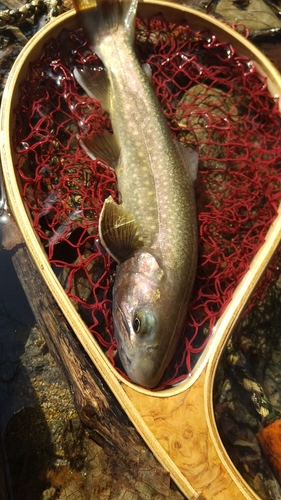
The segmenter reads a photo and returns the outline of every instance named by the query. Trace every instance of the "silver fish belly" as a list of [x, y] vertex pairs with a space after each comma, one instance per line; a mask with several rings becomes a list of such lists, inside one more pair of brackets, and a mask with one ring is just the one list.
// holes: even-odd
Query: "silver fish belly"
[[[80, 16], [92, 43], [106, 68], [106, 78], [102, 74], [98, 93], [110, 115], [114, 133], [95, 138], [84, 146], [92, 156], [106, 159], [116, 170], [120, 199], [118, 204], [111, 198], [106, 200], [100, 217], [99, 228], [102, 243], [118, 263], [113, 292], [113, 318], [119, 356], [126, 372], [135, 383], [151, 388], [158, 384], [176, 349], [186, 316], [196, 270], [197, 254], [197, 232], [194, 190], [194, 165], [186, 165], [197, 162], [196, 154], [190, 154], [173, 140], [165, 118], [149, 79], [136, 57], [133, 47], [133, 26], [137, 2], [123, 2], [123, 13], [100, 14], [103, 3], [101, 0], [94, 9], [90, 9], [92, 18], [96, 19], [94, 24], [95, 34], [92, 39], [89, 30], [90, 16]], [[90, 95], [97, 95], [98, 82], [93, 80], [88, 70], [76, 71], [76, 78]], [[114, 5], [119, 2], [111, 2], [112, 10]]]

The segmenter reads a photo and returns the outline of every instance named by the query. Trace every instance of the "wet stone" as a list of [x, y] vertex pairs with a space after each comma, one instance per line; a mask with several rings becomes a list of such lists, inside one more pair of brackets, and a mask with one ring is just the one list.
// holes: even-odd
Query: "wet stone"
[[[280, 418], [281, 406], [281, 338], [280, 334], [281, 318], [281, 293], [280, 280], [273, 282], [269, 291], [262, 302], [257, 302], [253, 308], [241, 320], [229, 341], [221, 357], [216, 378], [214, 394], [214, 405], [218, 429], [224, 445], [235, 466], [257, 495], [264, 500], [281, 500], [281, 486], [268, 458], [261, 448], [257, 437], [257, 433], [268, 426], [272, 420]], [[245, 367], [244, 380], [248, 380], [247, 385], [239, 383], [239, 379], [235, 377], [236, 369], [235, 365], [229, 366], [229, 352], [235, 352], [241, 366]], [[279, 259], [275, 265], [280, 265], [280, 254]], [[259, 393], [259, 386], [264, 393]], [[253, 405], [256, 400], [259, 406]]]

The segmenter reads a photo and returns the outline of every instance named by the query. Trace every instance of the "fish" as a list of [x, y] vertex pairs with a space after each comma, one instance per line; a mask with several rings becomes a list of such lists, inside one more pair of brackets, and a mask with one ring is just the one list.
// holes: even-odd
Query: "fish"
[[101, 100], [103, 107], [110, 115], [113, 133], [108, 132], [82, 140], [82, 146], [92, 158], [99, 158], [107, 162], [116, 172], [119, 197], [117, 203], [111, 196], [104, 201], [99, 220], [99, 235], [101, 243], [117, 263], [113, 292], [112, 312], [118, 353], [125, 372], [135, 384], [152, 389], [159, 383], [176, 350], [184, 325], [193, 288], [197, 264], [197, 221], [194, 183], [197, 174], [198, 156], [196, 151], [185, 148], [174, 140], [152, 84], [150, 67], [140, 64], [134, 49], [134, 28], [138, 1], [118, 0], [75, 0], [74, 4], [84, 31], [92, 48], [104, 64], [104, 70], [98, 73], [86, 67], [74, 69], [74, 77], [88, 95]]

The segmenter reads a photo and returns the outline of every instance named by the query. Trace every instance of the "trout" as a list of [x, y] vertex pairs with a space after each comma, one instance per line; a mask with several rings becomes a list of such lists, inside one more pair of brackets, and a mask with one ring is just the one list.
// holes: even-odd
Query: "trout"
[[194, 185], [197, 169], [197, 153], [178, 144], [173, 138], [152, 85], [149, 67], [141, 65], [134, 51], [134, 28], [137, 5], [137, 0], [73, 0], [81, 22], [92, 48], [103, 63], [105, 70], [98, 73], [85, 67], [74, 71], [76, 80], [90, 96], [100, 99], [105, 110], [109, 111], [113, 131], [84, 140], [82, 144], [91, 157], [105, 160], [116, 172], [119, 196], [118, 204], [111, 196], [105, 200], [99, 220], [99, 234], [101, 243], [118, 263], [113, 290], [113, 302], [112, 311], [118, 352], [124, 369], [133, 382], [151, 389], [158, 384], [176, 350], [186, 317], [196, 271], [197, 257], [197, 230]]

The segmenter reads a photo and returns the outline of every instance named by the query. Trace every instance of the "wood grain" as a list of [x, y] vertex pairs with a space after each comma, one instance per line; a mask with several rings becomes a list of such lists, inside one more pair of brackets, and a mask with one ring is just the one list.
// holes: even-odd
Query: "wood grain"
[[245, 498], [254, 499], [259, 499], [244, 482], [238, 473], [236, 478], [239, 487], [231, 476], [228, 468], [223, 463], [215, 447], [210, 434], [205, 416], [204, 388], [206, 373], [206, 368], [194, 385], [187, 391], [168, 398], [158, 398], [139, 394], [130, 387], [123, 385], [124, 390], [131, 400], [149, 428], [164, 449], [172, 459], [186, 478], [200, 495], [207, 500], [224, 500], [228, 499], [237, 500]]

